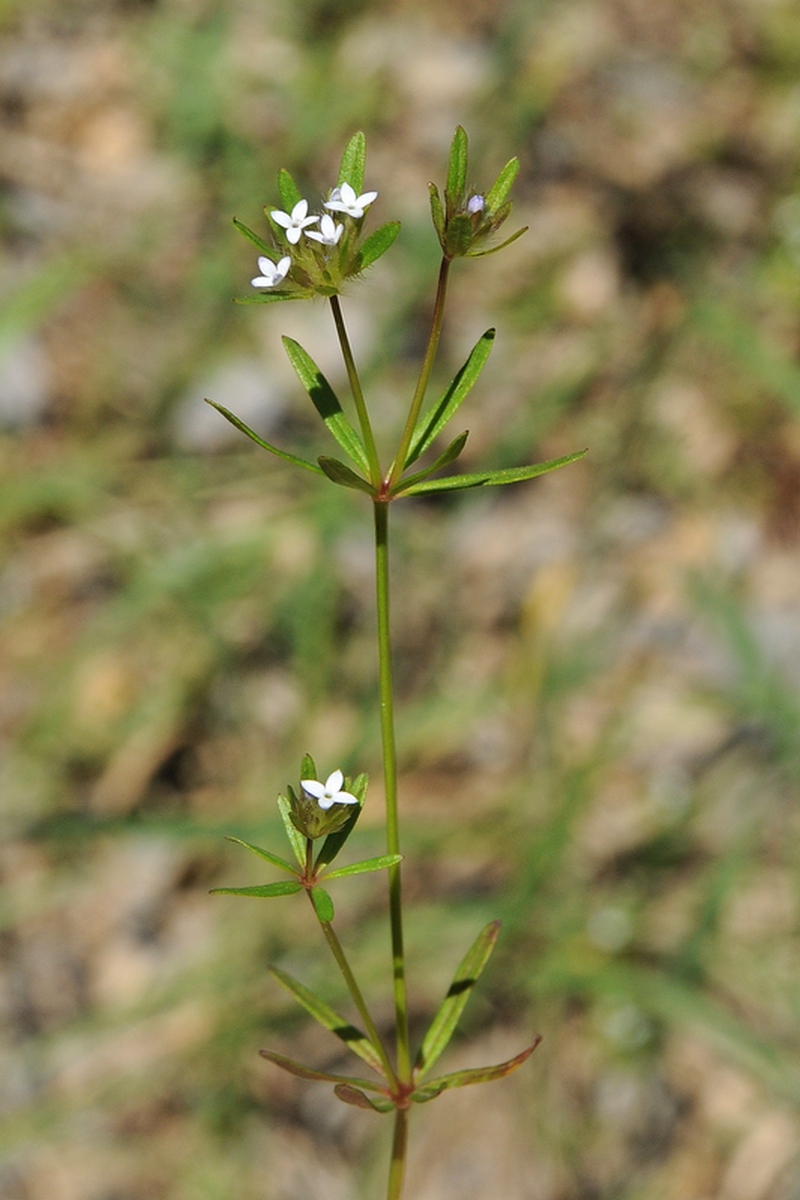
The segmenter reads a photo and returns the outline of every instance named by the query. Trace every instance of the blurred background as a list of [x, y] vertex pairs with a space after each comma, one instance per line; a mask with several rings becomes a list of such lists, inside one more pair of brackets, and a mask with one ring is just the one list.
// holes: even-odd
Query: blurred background
[[[242, 308], [256, 256], [231, 225], [232, 215], [263, 231], [279, 166], [289, 167], [312, 202], [333, 183], [343, 143], [359, 127], [368, 136], [367, 187], [380, 191], [369, 221], [403, 220], [402, 237], [344, 305], [384, 446], [395, 435], [424, 343], [438, 262], [425, 185], [442, 180], [455, 123], [471, 134], [471, 183], [484, 188], [513, 153], [522, 159], [510, 229], [527, 222], [531, 231], [501, 256], [456, 265], [436, 387], [444, 383], [488, 325], [499, 326], [493, 357], [464, 409], [465, 467], [514, 465], [590, 447], [583, 462], [530, 484], [395, 506], [394, 609], [413, 1023], [420, 1032], [481, 924], [499, 915], [504, 935], [442, 1068], [508, 1058], [541, 1031], [544, 1044], [513, 1079], [445, 1096], [415, 1115], [409, 1200], [796, 1200], [800, 1195], [800, 992], [797, 792], [800, 760], [800, 3], [790, 0], [240, 0], [2, 0], [0, 7], [0, 428], [0, 726], [3, 829], [0, 845], [0, 1195], [6, 1200], [364, 1200], [383, 1194], [388, 1125], [259, 1060], [262, 1045], [338, 1070], [337, 1046], [268, 977], [269, 963], [282, 964], [336, 1004], [347, 1004], [304, 903], [208, 897], [209, 887], [266, 882], [272, 871], [223, 840], [227, 832], [281, 850], [274, 800], [310, 749], [322, 771], [367, 769], [374, 779], [355, 850], [379, 854], [382, 834], [369, 505], [258, 451], [201, 401], [209, 395], [284, 447], [315, 456], [332, 448], [279, 347], [288, 332], [341, 384], [329, 314], [323, 304]], [[380, 1022], [390, 1023], [384, 879], [368, 876], [334, 885], [339, 926]]]

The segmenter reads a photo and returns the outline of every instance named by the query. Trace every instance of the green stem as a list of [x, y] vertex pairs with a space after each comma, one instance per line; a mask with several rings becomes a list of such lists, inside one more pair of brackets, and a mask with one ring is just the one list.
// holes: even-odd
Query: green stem
[[434, 309], [428, 343], [416, 387], [401, 438], [399, 448], [391, 469], [388, 482], [390, 488], [395, 486], [405, 468], [405, 462], [427, 388], [437, 350], [443, 322], [447, 285], [450, 263], [449, 259], [443, 258], [440, 267]]
[[355, 405], [370, 468], [371, 483], [377, 488], [381, 482], [381, 469], [374, 437], [359, 376], [350, 344], [338, 296], [330, 296], [330, 302], [337, 334]]
[[402, 1192], [405, 1170], [408, 1135], [408, 1125], [409, 1113], [407, 1108], [398, 1108], [395, 1113], [394, 1133], [387, 1196], [387, 1200], [400, 1200]]
[[[375, 528], [379, 668], [380, 709], [385, 791], [387, 853], [400, 854], [400, 847], [397, 790], [397, 762], [394, 723], [389, 600], [388, 523], [388, 502], [374, 501]], [[401, 1082], [408, 1083], [411, 1078], [411, 1064], [403, 935], [401, 867], [399, 862], [389, 869], [389, 899], [396, 1027], [398, 1076]]]
[[397, 1086], [397, 1076], [367, 1006], [362, 993], [347, 959], [342, 946], [331, 924], [322, 920], [318, 917], [320, 926], [337, 963], [353, 1000], [363, 1021], [370, 1040], [379, 1054], [388, 1080], [394, 1090]]

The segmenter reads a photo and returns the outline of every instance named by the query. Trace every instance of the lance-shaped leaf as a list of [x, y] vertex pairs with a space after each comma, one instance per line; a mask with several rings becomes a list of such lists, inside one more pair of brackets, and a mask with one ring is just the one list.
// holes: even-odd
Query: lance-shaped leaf
[[289, 214], [294, 207], [302, 198], [301, 194], [292, 176], [285, 168], [280, 168], [278, 175], [278, 188], [284, 210]]
[[468, 358], [453, 379], [442, 397], [419, 418], [413, 434], [404, 466], [409, 466], [427, 449], [455, 414], [476, 382], [490, 354], [495, 336], [495, 329], [488, 329], [473, 348]]
[[365, 479], [339, 460], [329, 456], [320, 456], [317, 461], [323, 473], [333, 482], [339, 485], [364, 492], [370, 495], [375, 495], [375, 488]]
[[296, 869], [287, 861], [281, 857], [265, 849], [234, 836], [227, 836], [225, 839], [246, 848], [278, 868], [291, 874], [297, 875]]
[[350, 1049], [380, 1075], [385, 1077], [381, 1056], [368, 1038], [358, 1028], [347, 1021], [338, 1014], [304, 985], [282, 970], [273, 967], [270, 972], [278, 982], [297, 999], [310, 1015], [347, 1045]]
[[520, 165], [518, 158], [514, 157], [503, 167], [497, 178], [485, 197], [485, 211], [491, 214], [495, 213], [505, 201], [518, 173]]
[[360, 1088], [382, 1092], [382, 1088], [371, 1081], [353, 1077], [345, 1076], [311, 1068], [285, 1056], [269, 1050], [261, 1049], [258, 1054], [262, 1057], [292, 1074], [311, 1081], [323, 1081], [348, 1085], [355, 1085]]
[[512, 468], [453, 476], [440, 480], [430, 480], [412, 486], [404, 494], [415, 495], [426, 493], [434, 493], [481, 486], [498, 486], [528, 480], [581, 459], [588, 451], [583, 450], [560, 458], [524, 467]]
[[428, 186], [430, 199], [431, 212], [433, 223], [440, 241], [443, 244], [445, 233], [445, 216], [439, 191], [435, 184], [431, 182]]
[[352, 136], [345, 148], [342, 156], [338, 179], [339, 186], [346, 182], [352, 186], [357, 195], [363, 190], [365, 168], [366, 146], [364, 133], [359, 131]]
[[292, 806], [287, 796], [280, 795], [277, 802], [284, 828], [298, 862], [304, 871], [306, 863], [306, 840], [295, 826], [291, 818]]
[[451, 145], [445, 194], [448, 219], [459, 208], [463, 199], [466, 187], [468, 159], [468, 142], [465, 130], [459, 125], [456, 129]]
[[286, 880], [263, 885], [235, 888], [217, 888], [211, 889], [211, 894], [226, 894], [261, 898], [290, 895], [302, 890], [302, 883]]
[[284, 336], [282, 340], [288, 356], [298, 377], [328, 429], [345, 452], [357, 466], [366, 472], [368, 468], [368, 459], [361, 439], [343, 412], [340, 402], [327, 380], [309, 355], [294, 339]]
[[305, 752], [301, 762], [301, 779], [310, 780], [315, 780], [318, 778], [316, 765], [311, 755]]
[[393, 243], [402, 227], [399, 221], [393, 221], [382, 226], [365, 239], [359, 251], [359, 270], [367, 268], [385, 253]]
[[526, 225], [518, 230], [512, 235], [501, 243], [481, 250], [468, 250], [466, 256], [469, 257], [481, 257], [496, 253], [510, 245], [525, 233], [530, 228]]
[[510, 1074], [523, 1064], [530, 1056], [542, 1040], [538, 1035], [534, 1042], [519, 1054], [504, 1062], [496, 1065], [478, 1068], [467, 1069], [433, 1079], [416, 1090], [411, 1097], [415, 1102], [423, 1103], [435, 1098], [444, 1090], [497, 1080]]
[[448, 445], [441, 455], [428, 467], [405, 478], [392, 490], [391, 495], [395, 496], [403, 494], [407, 489], [420, 482], [457, 459], [463, 450], [469, 435], [469, 431], [464, 431]]
[[329, 894], [322, 887], [314, 887], [311, 891], [311, 896], [314, 907], [318, 917], [321, 922], [328, 924], [334, 920], [335, 914], [334, 904]]
[[338, 1099], [350, 1105], [383, 1113], [391, 1111], [395, 1104], [390, 1100], [371, 1099], [358, 1089], [347, 1083], [341, 1083], [334, 1086], [334, 1092]]
[[500, 922], [496, 920], [491, 922], [482, 930], [459, 966], [445, 998], [434, 1018], [426, 1034], [416, 1059], [415, 1068], [418, 1079], [422, 1077], [439, 1057], [449, 1042], [471, 993], [495, 946], [500, 930]]
[[272, 246], [242, 222], [234, 216], [233, 221], [234, 226], [252, 243], [264, 254], [274, 259], [276, 253], [274, 245]]
[[347, 788], [359, 801], [359, 806], [351, 806], [352, 811], [346, 823], [340, 830], [328, 835], [323, 844], [314, 865], [315, 871], [319, 872], [322, 868], [331, 863], [338, 854], [351, 834], [360, 816], [366, 793], [368, 778], [365, 773], [360, 773], [350, 784]]
[[326, 880], [386, 869], [393, 866], [402, 861], [403, 856], [399, 854], [391, 854], [376, 857], [333, 870], [325, 874]]
[[267, 442], [258, 435], [238, 417], [223, 406], [218, 403], [206, 398], [205, 402], [218, 411], [222, 416], [259, 446], [280, 458], [293, 464], [318, 474], [323, 473], [320, 467], [316, 464], [280, 449]]
[[310, 298], [315, 295], [315, 291], [311, 289], [303, 289], [288, 292], [274, 291], [266, 291], [251, 295], [235, 298], [235, 303], [242, 305], [253, 305], [273, 303], [284, 301], [299, 300]]

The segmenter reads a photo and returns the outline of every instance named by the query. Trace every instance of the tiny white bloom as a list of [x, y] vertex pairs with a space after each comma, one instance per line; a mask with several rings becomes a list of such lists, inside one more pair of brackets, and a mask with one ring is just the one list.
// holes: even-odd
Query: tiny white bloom
[[261, 275], [250, 280], [253, 287], [275, 287], [283, 281], [291, 267], [291, 256], [284, 256], [276, 265], [269, 257], [262, 256], [257, 259]]
[[332, 211], [341, 212], [356, 219], [363, 217], [365, 208], [377, 198], [377, 191], [366, 192], [358, 197], [351, 185], [345, 182], [339, 187], [334, 188], [329, 199], [324, 206]]
[[336, 769], [327, 779], [325, 783], [315, 780], [301, 780], [301, 786], [308, 795], [317, 800], [320, 808], [327, 810], [334, 804], [359, 804], [358, 798], [346, 791], [341, 790], [344, 780], [343, 771]]
[[483, 211], [485, 206], [485, 200], [483, 196], [479, 194], [474, 194], [469, 200], [467, 206], [467, 210], [470, 214], [474, 215]]
[[302, 231], [309, 225], [315, 223], [320, 219], [316, 216], [307, 216], [308, 203], [304, 198], [294, 205], [291, 214], [278, 210], [273, 210], [270, 215], [274, 221], [286, 231], [286, 238], [292, 244], [299, 242]]
[[344, 228], [341, 223], [335, 223], [332, 217], [328, 214], [324, 214], [321, 218], [320, 223], [320, 227], [319, 231], [311, 230], [306, 231], [306, 236], [323, 244], [332, 246], [337, 244], [340, 238]]

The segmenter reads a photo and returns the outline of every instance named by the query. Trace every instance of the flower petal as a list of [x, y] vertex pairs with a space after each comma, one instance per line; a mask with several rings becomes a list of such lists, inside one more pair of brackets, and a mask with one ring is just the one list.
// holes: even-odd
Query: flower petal
[[325, 785], [325, 792], [330, 793], [339, 792], [342, 787], [344, 780], [343, 772], [338, 768], [328, 776]]
[[301, 780], [301, 786], [306, 793], [313, 798], [319, 801], [325, 796], [326, 788], [324, 784], [316, 780]]

